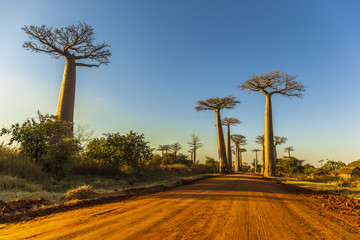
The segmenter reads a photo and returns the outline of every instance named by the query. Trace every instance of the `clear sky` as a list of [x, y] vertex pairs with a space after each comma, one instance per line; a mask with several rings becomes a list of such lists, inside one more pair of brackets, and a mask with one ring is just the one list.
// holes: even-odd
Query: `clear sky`
[[254, 157], [250, 150], [261, 147], [253, 141], [255, 137], [263, 134], [263, 119], [265, 99], [261, 93], [254, 92], [248, 95], [235, 87], [245, 81], [254, 73], [281, 70], [298, 76], [297, 80], [308, 87], [303, 99], [291, 99], [274, 95], [273, 102], [274, 134], [288, 138], [288, 142], [278, 148], [279, 155], [285, 155], [283, 148], [292, 145], [295, 150], [292, 155], [317, 166], [320, 159], [329, 159], [348, 163], [360, 158], [360, 93], [360, 0], [340, 0], [246, 0], [134, 0], [100, 1], [70, 0], [54, 1], [0, 0], [0, 87], [0, 127], [8, 127], [12, 124], [36, 116], [35, 111], [55, 114], [65, 59], [57, 60], [45, 54], [25, 51], [21, 44], [28, 39], [21, 29], [24, 25], [45, 25], [57, 28], [84, 21], [94, 28], [97, 41], [111, 44], [111, 64], [97, 68], [78, 68], [75, 113], [75, 123], [94, 129], [97, 136], [109, 132], [119, 132], [124, 134], [131, 130], [144, 134], [152, 147], [179, 142], [183, 148], [182, 152], [186, 154], [188, 149], [187, 143], [193, 132], [200, 137], [204, 146], [198, 150], [199, 159], [204, 161], [206, 155], [217, 158], [217, 151], [214, 112], [195, 112], [196, 101], [216, 96], [221, 97], [233, 94], [242, 102], [235, 109], [222, 111], [222, 117], [235, 117], [244, 123], [232, 128], [232, 133], [246, 135], [248, 152], [244, 154], [245, 162], [250, 162]]

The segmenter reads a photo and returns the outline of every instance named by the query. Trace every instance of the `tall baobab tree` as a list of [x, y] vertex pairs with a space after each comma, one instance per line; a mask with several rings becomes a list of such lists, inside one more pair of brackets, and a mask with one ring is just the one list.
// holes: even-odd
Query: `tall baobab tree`
[[176, 158], [178, 151], [182, 149], [181, 145], [177, 142], [178, 143], [172, 144], [174, 145], [170, 145], [171, 149], [172, 150], [174, 155], [175, 155]]
[[196, 150], [201, 147], [202, 147], [202, 144], [200, 142], [200, 138], [194, 134], [192, 134], [191, 137], [191, 141], [189, 142], [188, 143], [190, 147], [192, 150], [191, 157], [192, 155], [193, 164], [196, 164]]
[[244, 145], [246, 144], [246, 140], [245, 136], [238, 134], [233, 134], [232, 136], [231, 134], [231, 139], [235, 144], [235, 163], [234, 170], [236, 173], [240, 171], [240, 145]]
[[243, 161], [242, 154], [243, 152], [247, 152], [247, 149], [243, 148], [239, 148], [239, 158], [240, 168], [243, 169]]
[[[66, 121], [73, 122], [75, 96], [76, 74], [76, 67], [80, 66], [89, 67], [97, 67], [108, 64], [111, 53], [107, 48], [111, 46], [105, 43], [93, 45], [95, 39], [93, 29], [85, 23], [80, 23], [77, 25], [69, 25], [65, 27], [59, 28], [46, 27], [45, 25], [39, 26], [24, 26], [22, 29], [32, 41], [27, 41], [23, 44], [23, 48], [36, 52], [43, 52], [48, 54], [57, 59], [61, 57], [65, 57], [65, 67], [60, 91], [56, 115], [62, 120]], [[97, 64], [91, 64], [80, 61], [87, 60], [95, 61]]]
[[264, 94], [266, 99], [265, 107], [264, 122], [264, 143], [265, 163], [265, 167], [264, 176], [276, 176], [276, 167], [274, 149], [274, 136], [273, 132], [272, 109], [271, 99], [272, 95], [277, 94], [285, 96], [289, 98], [294, 97], [301, 97], [305, 89], [304, 85], [296, 81], [295, 82], [296, 76], [283, 72], [277, 71], [267, 73], [263, 73], [256, 75], [255, 74], [245, 82], [238, 86], [241, 90], [245, 90], [249, 93], [252, 91], [260, 92]]
[[254, 166], [255, 170], [255, 174], [257, 171], [257, 162], [258, 164], [257, 152], [262, 151], [259, 149], [254, 149], [250, 151], [255, 152], [255, 162]]
[[231, 146], [231, 142], [230, 135], [231, 137], [230, 130], [230, 126], [232, 125], [236, 125], [242, 123], [236, 118], [230, 117], [232, 118], [224, 118], [222, 121], [222, 125], [227, 126], [227, 134], [226, 151], [228, 162], [229, 168], [231, 171], [232, 167], [232, 159]]
[[280, 145], [284, 143], [288, 140], [286, 137], [274, 136], [274, 148], [275, 160], [277, 157], [277, 151], [276, 149], [277, 145]]
[[217, 97], [213, 98], [209, 98], [203, 101], [202, 100], [198, 101], [198, 105], [194, 108], [198, 111], [208, 110], [212, 110], [215, 111], [216, 115], [217, 140], [218, 146], [218, 150], [220, 166], [220, 172], [225, 172], [229, 170], [227, 158], [226, 154], [224, 137], [222, 128], [222, 124], [220, 112], [221, 109], [231, 109], [235, 107], [240, 101], [236, 100], [237, 99], [233, 96], [232, 95], [225, 97], [221, 98]]
[[286, 148], [284, 148], [284, 151], [288, 152], [288, 157], [290, 160], [291, 157], [290, 152], [296, 150], [292, 147], [294, 146], [290, 146]]

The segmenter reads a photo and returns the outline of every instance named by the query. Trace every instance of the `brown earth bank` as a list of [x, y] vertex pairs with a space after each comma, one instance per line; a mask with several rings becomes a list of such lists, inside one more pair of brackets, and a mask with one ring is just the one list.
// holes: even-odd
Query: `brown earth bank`
[[340, 196], [303, 189], [269, 180], [250, 174], [232, 174], [206, 179], [171, 190], [147, 195], [134, 197], [124, 201], [92, 206], [36, 218], [29, 221], [0, 225], [0, 239], [286, 239], [360, 239], [359, 202]]

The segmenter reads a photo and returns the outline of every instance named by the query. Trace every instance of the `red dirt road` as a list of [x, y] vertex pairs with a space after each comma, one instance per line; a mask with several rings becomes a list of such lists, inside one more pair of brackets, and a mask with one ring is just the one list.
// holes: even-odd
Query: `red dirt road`
[[162, 239], [254, 239], [258, 240], [263, 239], [285, 240], [296, 239], [360, 239], [359, 230], [347, 223], [334, 213], [328, 213], [317, 206], [308, 199], [288, 192], [282, 185], [267, 181], [253, 175], [246, 174], [244, 175], [228, 175], [204, 180], [172, 190], [133, 198], [126, 201], [101, 205], [59, 213], [34, 219], [26, 222], [0, 225], [0, 239], [149, 239], [153, 240]]

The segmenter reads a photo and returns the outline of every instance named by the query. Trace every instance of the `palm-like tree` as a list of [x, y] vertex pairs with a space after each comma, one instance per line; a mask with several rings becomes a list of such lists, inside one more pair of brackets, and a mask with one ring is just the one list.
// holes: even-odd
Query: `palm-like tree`
[[222, 121], [222, 125], [227, 126], [227, 134], [226, 151], [228, 161], [229, 169], [232, 169], [232, 161], [231, 146], [231, 142], [230, 135], [231, 137], [230, 130], [230, 126], [232, 125], [236, 125], [242, 123], [237, 119], [232, 117], [230, 118], [224, 118]]
[[217, 139], [218, 145], [219, 160], [220, 164], [220, 172], [225, 172], [229, 170], [225, 147], [225, 144], [223, 132], [221, 123], [222, 123], [220, 114], [220, 110], [223, 109], [231, 109], [235, 107], [240, 101], [236, 100], [236, 98], [231, 95], [226, 97], [221, 98], [217, 97], [213, 98], [209, 98], [203, 101], [202, 100], [198, 101], [198, 105], [194, 108], [198, 111], [208, 110], [212, 110], [215, 111], [216, 115]]
[[240, 171], [240, 165], [242, 168], [240, 161], [240, 145], [244, 145], [246, 144], [246, 140], [245, 136], [238, 134], [233, 134], [232, 136], [231, 134], [231, 139], [235, 144], [235, 165], [234, 170], [236, 173]]
[[290, 160], [291, 156], [290, 152], [296, 150], [292, 147], [294, 146], [290, 146], [286, 148], [284, 148], [284, 151], [288, 152], [288, 157]]
[[264, 94], [266, 99], [264, 119], [264, 139], [265, 167], [264, 176], [276, 176], [276, 167], [274, 149], [274, 140], [273, 129], [272, 110], [271, 97], [275, 94], [279, 94], [285, 96], [289, 98], [294, 97], [301, 97], [306, 88], [299, 82], [295, 81], [296, 77], [292, 75], [278, 71], [268, 73], [264, 73], [256, 75], [255, 74], [249, 79], [245, 82], [238, 86], [241, 90], [245, 90], [249, 93], [252, 91], [260, 92]]
[[277, 145], [280, 145], [284, 143], [288, 140], [286, 137], [274, 136], [274, 148], [275, 160], [277, 157], [277, 151], [276, 149]]
[[254, 149], [250, 151], [255, 152], [255, 162], [254, 166], [255, 170], [255, 174], [257, 171], [257, 164], [258, 160], [257, 156], [257, 152], [262, 151], [259, 149]]

